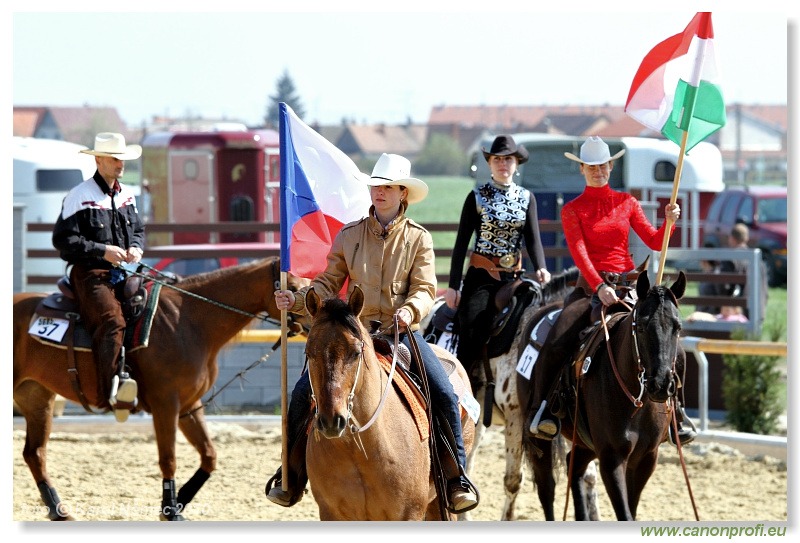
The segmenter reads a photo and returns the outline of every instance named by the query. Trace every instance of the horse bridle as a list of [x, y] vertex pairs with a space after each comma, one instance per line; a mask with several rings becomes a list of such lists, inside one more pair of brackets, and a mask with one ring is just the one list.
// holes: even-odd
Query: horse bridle
[[[398, 357], [399, 333], [399, 321], [396, 315], [394, 317], [394, 341], [392, 361], [386, 387], [383, 392], [379, 403], [373, 415], [365, 425], [361, 426], [354, 420], [353, 413], [354, 402], [356, 389], [360, 378], [361, 370], [364, 360], [365, 340], [361, 339], [358, 343], [359, 352], [358, 355], [359, 359], [355, 378], [351, 389], [347, 398], [347, 413], [346, 424], [352, 434], [358, 434], [363, 432], [370, 428], [377, 419], [382, 410], [391, 387], [396, 368]], [[311, 396], [315, 409], [315, 417], [319, 415], [318, 408], [318, 404], [311, 379], [309, 377], [309, 381], [311, 388]]]
[[[633, 341], [633, 352], [636, 363], [637, 371], [637, 381], [639, 384], [639, 392], [637, 397], [630, 392], [618, 370], [617, 365], [610, 346], [609, 336], [605, 315], [605, 305], [601, 310], [601, 320], [604, 330], [607, 350], [611, 365], [618, 383], [627, 397], [630, 399], [635, 407], [639, 408], [643, 406], [642, 398], [644, 394], [647, 380], [645, 373], [646, 371], [642, 364], [637, 334], [637, 311], [639, 307], [639, 299], [632, 308], [625, 302], [621, 300], [619, 301], [630, 310], [632, 319], [631, 330]], [[672, 362], [671, 377], [675, 372], [677, 357], [677, 352]], [[676, 305], [677, 305], [677, 300], [671, 290], [667, 289]]]

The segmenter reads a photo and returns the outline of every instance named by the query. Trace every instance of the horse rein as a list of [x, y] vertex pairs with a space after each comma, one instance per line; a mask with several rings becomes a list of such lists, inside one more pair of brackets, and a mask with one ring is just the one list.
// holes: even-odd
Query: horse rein
[[[630, 392], [620, 374], [609, 341], [610, 337], [606, 321], [605, 304], [601, 310], [601, 321], [603, 326], [605, 337], [607, 350], [611, 365], [618, 383], [627, 397], [628, 397], [637, 409], [643, 406], [642, 398], [645, 390], [646, 381], [645, 370], [642, 365], [637, 333], [637, 316], [638, 302], [632, 307], [624, 301], [620, 299], [619, 303], [627, 307], [630, 312], [632, 320], [631, 332], [633, 340], [633, 347], [637, 368], [637, 381], [639, 384], [639, 393], [636, 397]], [[672, 361], [671, 373], [674, 375], [677, 356]], [[677, 307], [677, 300], [669, 289], [673, 300]]]
[[[144, 279], [161, 285], [195, 298], [242, 315], [268, 322], [277, 323], [274, 319], [262, 314], [257, 315], [199, 295], [176, 286], [170, 282], [159, 279], [152, 274], [147, 274], [136, 271], [120, 268], [127, 274], [140, 277]], [[244, 374], [267, 360], [280, 345], [280, 337], [273, 345], [270, 351], [251, 364], [246, 368], [235, 375], [227, 382], [213, 393], [204, 403], [180, 415], [179, 418], [190, 416], [211, 403], [218, 395], [238, 378], [243, 378]], [[168, 277], [170, 276], [143, 262], [138, 262], [138, 269], [145, 268], [151, 270], [157, 277]], [[273, 276], [277, 276], [278, 266], [278, 259], [272, 261], [273, 271]], [[277, 291], [280, 287], [280, 280], [274, 280], [274, 287]], [[289, 330], [289, 337], [297, 333]]]
[[[248, 317], [275, 324], [281, 324], [267, 315], [251, 313], [183, 289], [170, 282], [158, 279], [151, 274], [147, 274], [122, 268], [126, 274], [140, 277], [189, 296], [204, 301], [222, 308]], [[147, 268], [159, 276], [164, 277], [169, 276], [159, 270], [142, 262], [137, 263], [139, 267]], [[279, 280], [274, 280], [274, 286], [275, 290], [281, 289]], [[278, 260], [274, 260], [272, 264], [276, 269]], [[290, 331], [289, 336], [293, 336], [296, 332]], [[286, 315], [291, 319], [290, 313]], [[275, 276], [275, 270], [272, 275]]]

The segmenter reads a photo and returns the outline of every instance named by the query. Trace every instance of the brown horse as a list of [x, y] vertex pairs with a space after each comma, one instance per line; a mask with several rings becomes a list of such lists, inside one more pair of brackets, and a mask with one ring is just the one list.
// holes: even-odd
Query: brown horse
[[[641, 493], [656, 467], [659, 447], [665, 440], [675, 405], [678, 378], [684, 370], [685, 354], [680, 344], [681, 320], [677, 302], [685, 292], [686, 280], [683, 271], [669, 288], [659, 285], [651, 287], [646, 272], [639, 276], [636, 287], [637, 300], [632, 310], [610, 325], [608, 340], [603, 340], [582, 366], [581, 376], [577, 377], [574, 367], [566, 368], [563, 381], [568, 383], [561, 396], [566, 415], [562, 420], [561, 435], [574, 442], [566, 464], [572, 463], [570, 484], [576, 521], [590, 519], [586, 496], [582, 493], [579, 478], [594, 459], [599, 459], [600, 474], [618, 520], [635, 520]], [[553, 504], [554, 492], [552, 441], [527, 437], [525, 442], [546, 520], [554, 520]]]
[[[307, 341], [308, 370], [317, 410], [312, 435], [308, 438], [306, 462], [311, 490], [318, 505], [321, 520], [441, 520], [439, 504], [431, 473], [431, 459], [428, 441], [422, 438], [406, 401], [387, 380], [386, 373], [379, 364], [370, 335], [358, 319], [364, 303], [362, 290], [355, 288], [347, 303], [335, 297], [322, 301], [312, 289], [307, 293], [306, 304], [313, 318]], [[474, 423], [462, 414], [465, 449], [468, 453], [473, 441]], [[469, 380], [462, 366], [455, 362], [462, 386], [469, 391]], [[436, 348], [437, 355], [456, 361], [443, 350]]]
[[[216, 453], [206, 427], [201, 399], [217, 379], [217, 355], [220, 349], [249, 323], [257, 312], [267, 311], [273, 318], [281, 315], [274, 302], [274, 291], [279, 272], [278, 258], [272, 258], [189, 277], [176, 284], [180, 290], [162, 287], [149, 338], [149, 347], [132, 350], [125, 359], [139, 385], [139, 408], [151, 413], [157, 442], [159, 466], [163, 477], [161, 519], [166, 520], [183, 520], [182, 512], [216, 467]], [[66, 350], [43, 344], [27, 333], [38, 303], [47, 295], [38, 293], [21, 293], [14, 296], [14, 355], [13, 398], [27, 425], [23, 456], [39, 489], [51, 520], [71, 520], [68, 507], [61, 502], [46, 469], [46, 449], [51, 429], [55, 395], [59, 394], [78, 403], [79, 399], [71, 384]], [[200, 454], [200, 467], [176, 495], [174, 478], [176, 470], [176, 432], [178, 428]], [[91, 351], [75, 351], [77, 372], [84, 393], [91, 406], [107, 406], [107, 402], [98, 397], [96, 367]], [[289, 276], [289, 285], [295, 289], [306, 281]], [[121, 450], [122, 468], [124, 470], [124, 454]]]

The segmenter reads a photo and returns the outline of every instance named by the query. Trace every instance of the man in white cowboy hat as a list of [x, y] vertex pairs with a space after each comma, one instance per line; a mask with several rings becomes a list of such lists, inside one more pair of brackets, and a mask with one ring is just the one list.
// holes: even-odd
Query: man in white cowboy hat
[[[429, 383], [432, 403], [442, 410], [454, 435], [459, 466], [448, 474], [448, 508], [455, 513], [465, 512], [478, 506], [478, 492], [466, 475], [466, 459], [457, 397], [436, 355], [418, 332], [420, 320], [429, 313], [433, 305], [437, 284], [432, 237], [428, 231], [405, 215], [408, 205], [422, 200], [427, 196], [428, 186], [422, 181], [410, 176], [410, 160], [398, 155], [383, 153], [366, 182], [369, 187], [372, 204], [366, 217], [346, 225], [337, 234], [327, 259], [327, 268], [314, 278], [310, 286], [295, 292], [280, 289], [275, 294], [277, 308], [297, 313], [305, 311], [305, 294], [310, 287], [323, 298], [338, 295], [346, 283], [349, 296], [357, 284], [364, 292], [364, 306], [359, 318], [369, 330], [373, 321], [380, 321], [382, 331], [393, 330], [393, 318], [397, 316], [401, 326], [401, 341], [410, 348], [408, 334], [414, 334], [421, 353]], [[305, 425], [309, 413], [311, 389], [308, 374], [304, 373], [293, 389], [288, 416], [288, 491], [282, 491], [281, 468], [268, 481], [266, 487], [267, 499], [288, 508], [301, 499], [307, 480], [305, 469]], [[312, 348], [308, 356], [312, 360], [316, 354]]]
[[60, 253], [61, 258], [71, 265], [70, 280], [78, 301], [85, 326], [92, 336], [92, 345], [98, 372], [98, 390], [94, 405], [113, 408], [117, 421], [124, 422], [137, 404], [137, 383], [128, 373], [121, 356], [126, 325], [120, 302], [125, 276], [119, 265], [126, 263], [134, 263], [141, 260], [145, 241], [144, 226], [140, 220], [133, 191], [118, 181], [124, 173], [124, 161], [138, 159], [142, 151], [140, 145], [126, 145], [124, 135], [117, 133], [103, 132], [96, 135], [94, 148], [80, 151], [95, 156], [97, 169], [93, 176], [71, 190], [65, 197], [52, 235], [53, 245]]
[[[562, 226], [566, 243], [580, 274], [576, 287], [565, 301], [563, 309], [548, 336], [548, 340], [540, 352], [531, 377], [533, 389], [528, 409], [529, 431], [535, 438], [552, 439], [559, 431], [559, 420], [547, 407], [549, 398], [546, 397], [564, 364], [571, 359], [573, 349], [579, 344], [579, 333], [591, 324], [592, 308], [599, 305], [610, 306], [619, 301], [617, 287], [633, 286], [638, 275], [629, 250], [628, 238], [631, 228], [652, 250], [660, 250], [664, 236], [671, 234], [666, 230], [667, 220], [657, 229], [649, 222], [638, 200], [630, 194], [612, 190], [608, 182], [616, 160], [624, 154], [624, 149], [612, 155], [607, 144], [599, 137], [591, 136], [581, 145], [580, 156], [565, 152], [565, 157], [579, 163], [580, 172], [585, 178], [586, 186], [583, 193], [563, 206], [561, 214]], [[681, 213], [678, 204], [667, 204], [664, 211], [673, 228]], [[696, 432], [689, 428], [685, 429], [679, 424], [679, 435], [684, 445], [695, 438]]]

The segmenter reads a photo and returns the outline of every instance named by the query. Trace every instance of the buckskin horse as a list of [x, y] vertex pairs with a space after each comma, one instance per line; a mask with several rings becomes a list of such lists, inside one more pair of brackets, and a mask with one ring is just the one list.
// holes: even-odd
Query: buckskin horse
[[[385, 371], [376, 353], [372, 338], [358, 318], [364, 303], [363, 291], [355, 287], [347, 302], [334, 297], [323, 301], [312, 289], [307, 292], [306, 304], [312, 320], [306, 343], [309, 376], [314, 396], [315, 412], [306, 449], [307, 474], [313, 496], [318, 505], [320, 520], [441, 520], [454, 518], [448, 513], [443, 515], [432, 474], [428, 419], [421, 417], [412, 398], [399, 392], [404, 387], [389, 376], [400, 371]], [[450, 380], [469, 392], [469, 380], [462, 366], [444, 350], [432, 346], [440, 357], [449, 357], [456, 368]], [[472, 444], [474, 425], [462, 410], [464, 445], [468, 453]]]
[[[216, 451], [207, 430], [201, 399], [218, 378], [217, 355], [223, 346], [253, 320], [257, 313], [265, 311], [273, 318], [281, 316], [274, 302], [274, 294], [280, 271], [277, 257], [187, 277], [171, 288], [161, 288], [149, 335], [148, 347], [129, 350], [125, 362], [139, 386], [137, 408], [152, 414], [158, 453], [158, 463], [163, 477], [161, 512], [161, 520], [184, 520], [182, 512], [216, 467]], [[49, 295], [40, 293], [14, 294], [13, 320], [14, 324], [13, 397], [18, 409], [26, 420], [26, 437], [23, 455], [46, 506], [50, 520], [72, 520], [68, 506], [61, 502], [46, 466], [47, 445], [51, 429], [55, 395], [59, 394], [72, 401], [81, 401], [80, 394], [91, 406], [108, 409], [108, 401], [99, 397], [95, 363], [90, 350], [74, 350], [74, 358], [81, 394], [76, 393], [71, 381], [67, 351], [41, 342], [28, 334], [38, 304]], [[200, 454], [200, 465], [195, 474], [175, 493], [177, 428]], [[289, 287], [296, 289], [308, 281], [289, 276]]]
[[[618, 520], [635, 520], [641, 493], [656, 467], [659, 447], [667, 438], [668, 425], [674, 412], [678, 376], [682, 376], [686, 356], [680, 344], [681, 320], [677, 302], [685, 292], [686, 278], [682, 271], [670, 287], [659, 285], [651, 287], [646, 271], [639, 276], [636, 287], [637, 300], [630, 311], [613, 314], [609, 317], [608, 334], [578, 367], [566, 367], [564, 376], [569, 384], [563, 403], [567, 414], [562, 420], [561, 435], [574, 442], [567, 458], [576, 521], [589, 519], [585, 497], [581, 492], [578, 477], [595, 458], [599, 459], [599, 471]], [[527, 453], [533, 464], [534, 478], [546, 519], [553, 520], [554, 479], [551, 449], [553, 442], [529, 437], [525, 441]]]

